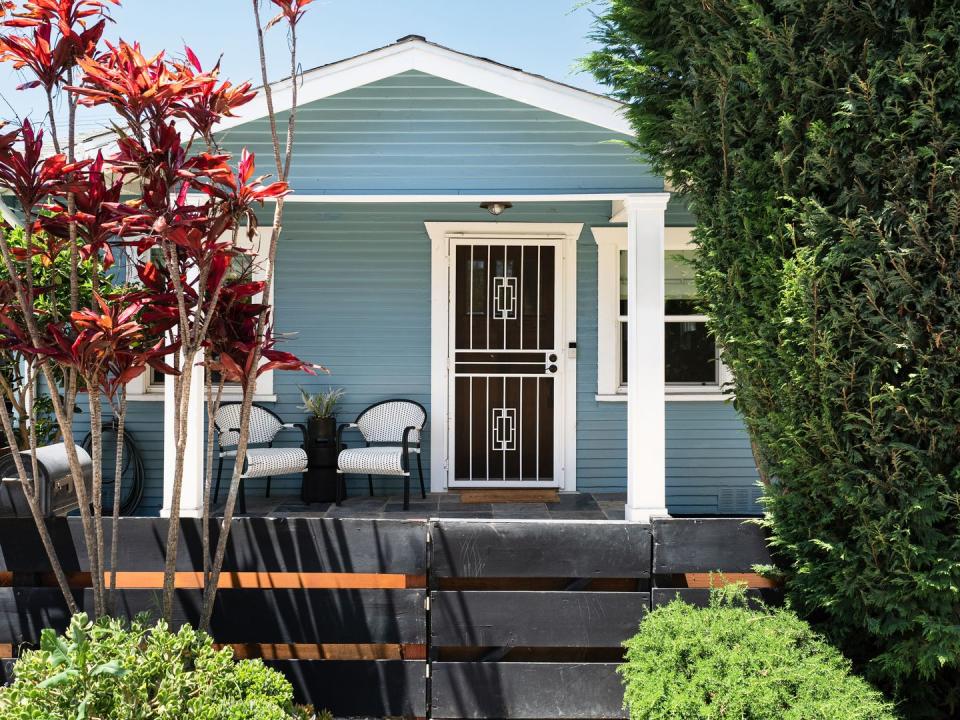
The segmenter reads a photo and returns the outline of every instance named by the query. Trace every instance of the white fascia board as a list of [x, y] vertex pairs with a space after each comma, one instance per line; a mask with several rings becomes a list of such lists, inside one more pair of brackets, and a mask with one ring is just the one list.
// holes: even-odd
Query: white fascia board
[[[298, 93], [298, 105], [304, 105], [405, 72], [415, 70], [489, 93], [576, 119], [629, 136], [633, 135], [632, 127], [623, 114], [623, 106], [616, 101], [488, 61], [465, 55], [424, 42], [408, 41], [304, 73]], [[215, 129], [220, 131], [268, 116], [265, 96], [261, 90], [256, 98], [241, 109], [236, 117], [228, 118]], [[272, 84], [274, 106], [277, 112], [289, 110], [292, 104], [292, 81], [288, 79]]]

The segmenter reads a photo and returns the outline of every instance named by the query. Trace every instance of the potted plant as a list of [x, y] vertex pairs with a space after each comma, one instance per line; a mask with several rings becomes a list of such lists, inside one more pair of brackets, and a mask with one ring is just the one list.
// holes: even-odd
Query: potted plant
[[335, 413], [337, 406], [346, 393], [343, 388], [331, 388], [312, 394], [301, 387], [300, 390], [303, 404], [299, 407], [311, 414], [308, 420], [308, 436], [313, 446], [319, 440], [329, 440], [334, 439], [337, 427]]

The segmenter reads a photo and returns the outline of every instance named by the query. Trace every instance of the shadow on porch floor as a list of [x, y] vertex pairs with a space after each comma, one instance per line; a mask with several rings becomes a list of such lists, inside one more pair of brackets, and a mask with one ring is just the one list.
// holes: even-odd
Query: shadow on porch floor
[[[312, 517], [421, 519], [429, 517], [496, 519], [542, 519], [623, 520], [626, 493], [562, 493], [556, 503], [462, 503], [458, 493], [429, 493], [427, 498], [411, 497], [409, 511], [402, 511], [402, 496], [355, 496], [347, 498], [339, 507], [331, 503], [315, 503], [308, 505], [295, 496], [267, 498], [247, 495], [247, 515], [258, 517]], [[215, 507], [218, 513], [223, 509], [223, 501]]]

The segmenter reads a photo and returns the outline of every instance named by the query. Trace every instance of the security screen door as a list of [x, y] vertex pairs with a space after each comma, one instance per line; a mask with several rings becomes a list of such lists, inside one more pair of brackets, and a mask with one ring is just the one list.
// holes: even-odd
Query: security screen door
[[560, 304], [561, 263], [558, 242], [551, 240], [516, 240], [498, 242], [457, 240], [451, 249], [450, 346], [452, 374], [451, 487], [555, 487], [559, 485], [556, 439], [561, 436], [559, 429], [563, 362], [560, 346], [562, 331]]

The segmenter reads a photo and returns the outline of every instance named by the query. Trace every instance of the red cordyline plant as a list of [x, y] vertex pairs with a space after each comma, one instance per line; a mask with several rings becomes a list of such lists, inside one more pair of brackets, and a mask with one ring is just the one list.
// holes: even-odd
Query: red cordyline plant
[[[0, 235], [0, 248], [11, 282], [0, 303], [16, 301], [18, 312], [0, 313], [0, 317], [24, 319], [22, 323], [3, 320], [1, 344], [35, 356], [50, 388], [56, 388], [54, 365], [69, 374], [64, 397], [51, 393], [70, 459], [90, 562], [96, 615], [107, 612], [101, 497], [102, 474], [101, 399], [111, 405], [122, 430], [127, 384], [151, 367], [174, 377], [174, 434], [176, 456], [163, 597], [164, 616], [172, 614], [190, 384], [199, 362], [242, 384], [248, 415], [254, 377], [266, 369], [312, 370], [312, 366], [277, 350], [266, 320], [270, 308], [252, 296], [269, 297], [273, 252], [266, 283], [251, 285], [249, 278], [233, 278], [229, 271], [234, 259], [249, 252], [241, 238], [254, 235], [257, 220], [251, 205], [269, 200], [281, 207], [288, 190], [285, 172], [275, 183], [256, 176], [253, 156], [243, 152], [236, 170], [215, 145], [215, 126], [254, 97], [248, 82], [237, 86], [219, 80], [219, 64], [206, 71], [189, 48], [182, 59], [143, 53], [139, 44], [121, 41], [100, 47], [108, 3], [95, 0], [36, 0], [32, 2], [0, 4], [0, 24], [10, 31], [0, 35], [0, 57], [32, 78], [23, 87], [43, 87], [48, 97], [56, 155], [42, 156], [42, 134], [30, 125], [0, 135], [0, 184], [19, 201], [27, 248], [18, 256]], [[69, 250], [71, 311], [64, 317], [44, 317], [42, 326], [30, 311], [37, 294], [64, 292], [62, 287], [33, 288], [29, 271], [21, 282], [17, 264], [58, 255]], [[78, 106], [110, 106], [120, 119], [115, 149], [77, 164], [75, 157], [75, 113]], [[81, 480], [69, 414], [78, 378], [89, 393], [95, 485], [89, 495]], [[89, 262], [99, 274], [110, 272], [119, 247], [140, 280], [138, 286], [100, 294], [97, 278], [91, 307], [79, 307], [78, 263]], [[53, 119], [53, 97], [66, 92], [69, 113], [68, 144], [63, 154]], [[77, 609], [34, 502], [30, 504], [69, 607]], [[212, 601], [223, 556], [221, 551], [211, 562], [205, 557], [208, 581], [204, 596]], [[307, 2], [277, 3], [293, 30]], [[15, 444], [5, 406], [0, 415], [9, 443]], [[116, 531], [109, 566], [116, 569]], [[25, 468], [18, 467], [25, 489], [30, 484]], [[114, 520], [119, 515], [118, 491], [114, 492]], [[236, 462], [244, 464], [246, 440]], [[279, 216], [273, 230], [273, 245], [279, 232]]]

